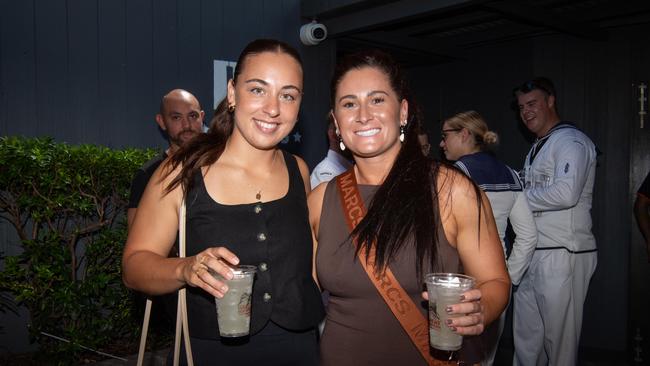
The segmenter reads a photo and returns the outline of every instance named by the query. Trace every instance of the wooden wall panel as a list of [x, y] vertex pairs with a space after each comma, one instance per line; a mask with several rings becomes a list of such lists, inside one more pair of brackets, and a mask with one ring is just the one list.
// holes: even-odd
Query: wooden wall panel
[[152, 2], [153, 8], [153, 95], [161, 96], [178, 85], [179, 68], [178, 30], [177, 0], [162, 0]]
[[[287, 22], [286, 15], [292, 13], [285, 10], [286, 3], [284, 1], [268, 0], [263, 0], [260, 5], [262, 11], [261, 34], [266, 38], [273, 38], [282, 39], [288, 42], [291, 41], [284, 36], [287, 30], [295, 30], [297, 33], [297, 28], [292, 29], [291, 22]], [[279, 22], [275, 20], [282, 20]]]
[[[223, 35], [223, 53], [224, 59], [231, 60], [237, 60], [239, 54], [241, 50], [248, 42], [254, 38], [254, 33], [253, 28], [257, 27], [259, 23], [259, 18], [252, 17], [248, 12], [254, 12], [258, 7], [262, 0], [254, 0], [242, 2], [228, 1], [223, 2], [223, 27], [219, 30]], [[238, 13], [238, 17], [233, 15]], [[258, 12], [257, 16], [261, 16]]]
[[[639, 104], [637, 99], [639, 95], [637, 87], [641, 82], [650, 83], [650, 43], [646, 35], [650, 33], [650, 27], [646, 25], [631, 27], [621, 40], [629, 40], [631, 49], [636, 51], [632, 60], [632, 82], [628, 87], [630, 97], [627, 104], [628, 118], [623, 119], [616, 127], [629, 130], [631, 137], [629, 141], [630, 150], [629, 193], [626, 201], [630, 204], [627, 211], [631, 217], [632, 203], [636, 197], [636, 193], [646, 176], [650, 171], [650, 123], [647, 116], [643, 128], [640, 127], [638, 112]], [[638, 331], [643, 339], [641, 343], [643, 358], [647, 361], [650, 357], [650, 315], [647, 311], [650, 307], [650, 259], [646, 250], [645, 243], [634, 221], [631, 228], [629, 252], [630, 256], [630, 269], [629, 273], [630, 287], [629, 307], [630, 311], [629, 323], [630, 327], [628, 342], [631, 350], [638, 345], [634, 338]]]
[[98, 0], [98, 37], [97, 41], [98, 47], [98, 71], [99, 97], [100, 105], [93, 124], [95, 128], [89, 129], [86, 138], [91, 141], [102, 141], [107, 147], [123, 147], [123, 136], [127, 136], [132, 133], [126, 113], [126, 51], [125, 2], [106, 0]]
[[68, 86], [68, 57], [66, 0], [54, 0], [52, 1], [36, 2], [34, 17], [35, 35], [36, 97], [36, 126], [38, 130], [38, 135], [46, 135], [64, 141], [68, 138], [76, 140], [76, 132], [71, 129], [68, 123], [69, 119]]
[[3, 93], [0, 114], [2, 114], [5, 122], [0, 131], [0, 135], [20, 135], [33, 136], [39, 133], [37, 126], [36, 107], [36, 83], [34, 18], [35, 10], [34, 1], [4, 1], [3, 6], [3, 11], [0, 11], [1, 26], [2, 57], [1, 64]]
[[98, 27], [98, 4], [96, 0], [69, 0], [67, 4], [67, 23], [68, 27], [67, 36], [68, 40], [67, 44], [68, 64], [66, 70], [68, 81], [67, 95], [69, 106], [69, 112], [65, 124], [68, 128], [61, 128], [62, 133], [71, 134], [63, 138], [67, 141], [84, 141], [91, 131], [95, 129], [94, 121], [99, 112], [99, 88], [98, 79], [99, 71], [98, 67], [99, 49], [97, 41]]
[[[297, 46], [301, 46], [299, 35], [300, 26], [306, 22], [303, 18], [291, 16], [294, 14], [300, 14], [301, 8], [300, 2], [289, 0], [282, 0], [283, 18], [286, 26], [281, 27], [281, 38], [289, 41]], [[329, 54], [329, 50], [323, 50], [323, 55]], [[302, 46], [303, 49], [309, 46]], [[329, 79], [329, 76], [325, 77]]]
[[126, 89], [124, 93], [126, 97], [126, 121], [130, 132], [125, 136], [123, 144], [127, 146], [164, 146], [163, 136], [156, 123], [154, 117], [159, 107], [160, 99], [162, 95], [154, 93], [154, 84], [153, 67], [154, 63], [153, 48], [153, 2], [149, 0], [130, 0], [125, 2], [126, 56]]
[[[3, 35], [6, 31], [2, 25], [4, 22], [4, 17], [2, 12], [0, 12], [0, 137], [6, 129], [7, 117], [6, 113], [7, 109], [7, 104], [6, 97], [4, 69], [5, 68], [3, 60], [4, 60], [3, 53], [4, 43], [4, 39]], [[0, 9], [7, 7], [7, 0], [0, 0]]]
[[201, 0], [187, 0], [178, 3], [178, 30], [177, 34], [178, 66], [179, 71], [177, 87], [195, 91], [195, 93], [200, 89], [202, 74], [202, 68], [201, 29], [202, 27], [200, 14], [201, 10]]
[[[599, 250], [598, 257], [599, 263], [591, 283], [585, 306], [582, 343], [584, 347], [624, 350], [626, 346], [627, 321], [628, 264], [628, 232], [631, 223], [627, 215], [611, 215], [615, 212], [626, 212], [629, 205], [626, 201], [628, 181], [627, 166], [629, 158], [629, 149], [626, 143], [630, 138], [627, 129], [617, 128], [617, 124], [628, 117], [627, 108], [629, 101], [630, 62], [629, 43], [612, 42], [601, 44], [588, 44], [588, 48], [572, 47], [573, 52], [583, 54], [583, 59], [573, 53], [567, 60], [576, 63], [567, 68], [567, 75], [578, 74], [580, 67], [587, 72], [583, 80], [574, 80], [573, 89], [569, 88], [568, 95], [581, 95], [585, 97], [567, 105], [568, 112], [576, 116], [576, 123], [588, 134], [603, 153], [598, 159], [592, 211], [593, 227]], [[617, 309], [609, 314], [606, 322], [602, 322], [602, 312], [604, 308]], [[592, 67], [590, 60], [597, 60], [601, 57], [598, 67]], [[608, 50], [604, 55], [603, 48]], [[614, 54], [625, 55], [620, 57]]]
[[226, 48], [225, 43], [229, 36], [223, 32], [225, 19], [229, 16], [224, 12], [224, 2], [202, 1], [200, 14], [198, 14], [201, 24], [201, 33], [200, 37], [201, 45], [201, 72], [202, 76], [200, 82], [199, 91], [201, 104], [206, 114], [206, 126], [212, 116], [214, 107], [213, 102], [214, 97], [213, 86], [213, 60], [229, 60], [236, 61], [236, 59], [230, 59], [226, 57]]

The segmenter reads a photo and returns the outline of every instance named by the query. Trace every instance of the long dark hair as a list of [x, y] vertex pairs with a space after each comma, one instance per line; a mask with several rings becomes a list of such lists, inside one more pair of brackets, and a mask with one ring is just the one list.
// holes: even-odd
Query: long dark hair
[[418, 132], [422, 130], [421, 112], [410, 95], [407, 83], [397, 62], [388, 54], [379, 50], [366, 50], [344, 56], [338, 63], [335, 69], [331, 84], [331, 106], [335, 109], [335, 95], [340, 82], [349, 71], [368, 67], [377, 69], [386, 75], [399, 101], [406, 99], [409, 103], [408, 114], [408, 121], [405, 132], [405, 139], [396, 159], [385, 180], [376, 192], [368, 207], [367, 214], [349, 236], [359, 243], [356, 250], [356, 256], [363, 249], [367, 256], [374, 245], [376, 270], [382, 272], [399, 251], [403, 249], [411, 236], [415, 239], [416, 267], [418, 278], [421, 282], [426, 260], [432, 269], [436, 268], [438, 235], [441, 221], [438, 200], [437, 181], [441, 164], [425, 156], [422, 152], [418, 139]]
[[[180, 185], [185, 193], [193, 187], [195, 174], [203, 167], [215, 163], [224, 151], [226, 143], [234, 129], [234, 120], [233, 111], [229, 110], [227, 97], [225, 97], [218, 106], [212, 119], [207, 133], [198, 135], [174, 153], [168, 161], [165, 176], [167, 176], [179, 166], [181, 166], [181, 171], [164, 190], [168, 193]], [[237, 61], [233, 76], [233, 84], [237, 83], [238, 77], [242, 72], [249, 57], [255, 55], [266, 52], [281, 53], [287, 54], [296, 60], [302, 68], [302, 62], [300, 56], [293, 47], [281, 41], [270, 39], [258, 39], [249, 43], [242, 51]]]

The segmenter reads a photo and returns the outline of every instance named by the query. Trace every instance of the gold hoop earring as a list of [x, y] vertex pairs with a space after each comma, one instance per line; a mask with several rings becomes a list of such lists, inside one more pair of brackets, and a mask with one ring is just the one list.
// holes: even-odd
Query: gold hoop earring
[[228, 107], [228, 111], [231, 113], [233, 113], [235, 110], [235, 106], [234, 104], [230, 104]]

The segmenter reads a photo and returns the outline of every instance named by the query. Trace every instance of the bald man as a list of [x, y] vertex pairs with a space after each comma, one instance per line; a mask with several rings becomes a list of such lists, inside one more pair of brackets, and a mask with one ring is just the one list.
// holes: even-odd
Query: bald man
[[158, 156], [143, 165], [136, 174], [132, 182], [131, 191], [127, 214], [127, 219], [128, 227], [131, 227], [141, 197], [147, 184], [153, 173], [164, 160], [181, 146], [198, 134], [202, 132], [204, 116], [204, 112], [201, 108], [197, 98], [186, 90], [178, 89], [173, 89], [162, 98], [159, 113], [154, 117], [160, 129], [164, 131], [167, 136], [169, 147]]

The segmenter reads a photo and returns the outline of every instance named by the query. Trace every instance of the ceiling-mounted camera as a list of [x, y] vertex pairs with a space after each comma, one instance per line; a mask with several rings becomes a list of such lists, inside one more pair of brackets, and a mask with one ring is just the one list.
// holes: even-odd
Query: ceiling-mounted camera
[[310, 23], [305, 24], [301, 26], [300, 31], [300, 38], [302, 43], [306, 45], [316, 45], [318, 44], [327, 38], [327, 29], [324, 24], [318, 23], [315, 20]]

